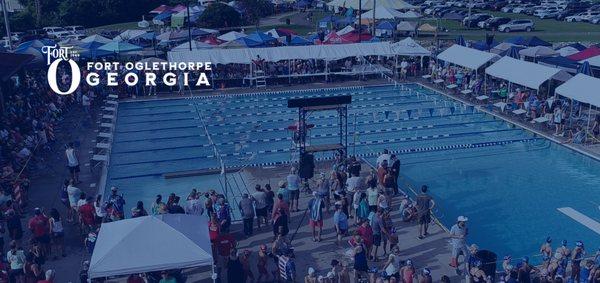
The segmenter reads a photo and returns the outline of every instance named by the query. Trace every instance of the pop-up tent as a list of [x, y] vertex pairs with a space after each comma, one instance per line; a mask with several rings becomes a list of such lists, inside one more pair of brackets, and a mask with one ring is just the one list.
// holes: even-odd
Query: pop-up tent
[[450, 47], [442, 52], [437, 56], [437, 59], [453, 64], [461, 66], [472, 70], [476, 70], [492, 60], [499, 58], [499, 56], [495, 54], [474, 49], [455, 44]]
[[566, 97], [584, 103], [589, 104], [596, 107], [600, 107], [600, 94], [597, 89], [600, 89], [600, 79], [592, 77], [587, 75], [582, 74], [578, 74], [566, 82], [556, 88], [555, 93], [558, 95]]
[[174, 269], [205, 266], [212, 266], [213, 259], [209, 237], [206, 217], [182, 214], [164, 214], [166, 215], [146, 216], [102, 224], [90, 263], [89, 272], [89, 278], [107, 277]]
[[487, 68], [486, 68], [485, 73], [491, 76], [505, 80], [512, 83], [533, 89], [538, 90], [543, 83], [552, 79], [563, 81], [568, 80], [572, 76], [563, 70], [534, 63], [520, 60], [505, 56], [499, 60]]

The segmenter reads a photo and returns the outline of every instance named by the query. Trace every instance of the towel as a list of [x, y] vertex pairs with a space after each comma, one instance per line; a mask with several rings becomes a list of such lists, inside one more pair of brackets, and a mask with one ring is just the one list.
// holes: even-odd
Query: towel
[[316, 221], [322, 220], [321, 219], [321, 211], [322, 201], [320, 198], [316, 198], [311, 202], [310, 213], [311, 220]]

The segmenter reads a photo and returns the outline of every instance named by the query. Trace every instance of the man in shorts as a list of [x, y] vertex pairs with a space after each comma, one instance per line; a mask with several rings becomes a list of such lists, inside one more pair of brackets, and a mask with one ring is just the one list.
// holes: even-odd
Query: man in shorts
[[456, 223], [452, 226], [450, 230], [450, 234], [452, 250], [452, 256], [450, 266], [458, 269], [458, 258], [461, 253], [466, 257], [469, 253], [466, 243], [466, 239], [468, 234], [468, 229], [466, 225], [468, 218], [464, 216], [459, 216]]
[[29, 220], [28, 224], [28, 228], [31, 230], [35, 240], [41, 245], [44, 255], [48, 254], [50, 250], [50, 228], [49, 219], [44, 215], [42, 213], [40, 208], [34, 208], [34, 216]]
[[[322, 199], [317, 192], [313, 192], [313, 198], [309, 202], [308, 206], [309, 212], [309, 225], [312, 230], [313, 240], [314, 242], [321, 241], [321, 237], [323, 222], [323, 213], [324, 203]], [[317, 233], [316, 229], [317, 226], [319, 228]]]
[[429, 224], [431, 220], [431, 210], [435, 205], [435, 203], [431, 197], [427, 193], [428, 188], [425, 184], [421, 188], [421, 192], [416, 198], [416, 204], [417, 214], [419, 226], [419, 234], [418, 238], [422, 239], [429, 235], [427, 231]]
[[379, 208], [378, 208], [376, 212], [373, 216], [370, 223], [372, 228], [373, 234], [373, 247], [374, 245], [373, 254], [373, 259], [374, 261], [378, 261], [378, 254], [377, 256], [379, 246], [381, 246], [382, 234], [386, 234], [386, 236], [389, 236], [384, 224], [382, 217], [383, 213], [383, 209]]
[[65, 151], [65, 155], [67, 159], [67, 166], [71, 175], [71, 178], [75, 181], [75, 185], [79, 183], [79, 177], [80, 167], [78, 159], [78, 155], [75, 149], [74, 150], [74, 146], [73, 142], [69, 142]]
[[290, 173], [287, 177], [287, 188], [289, 192], [290, 206], [290, 211], [298, 211], [299, 191], [301, 183], [301, 179], [300, 178], [297, 174], [296, 168], [292, 167]]

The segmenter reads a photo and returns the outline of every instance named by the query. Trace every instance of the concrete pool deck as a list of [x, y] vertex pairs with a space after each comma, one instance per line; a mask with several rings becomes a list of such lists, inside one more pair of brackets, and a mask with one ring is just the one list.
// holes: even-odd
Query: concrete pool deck
[[[325, 275], [330, 269], [330, 263], [333, 258], [352, 264], [350, 258], [344, 254], [350, 246], [346, 242], [350, 237], [344, 237], [344, 242], [339, 248], [335, 243], [336, 237], [332, 222], [333, 213], [325, 214], [322, 242], [313, 242], [310, 228], [308, 224], [308, 215], [304, 216], [304, 211], [311, 197], [301, 192], [299, 207], [302, 211], [291, 213], [290, 233], [287, 237], [292, 237], [298, 228], [292, 243], [295, 249], [297, 274], [300, 282], [307, 273], [308, 267], [312, 267], [316, 270], [318, 275]], [[434, 281], [438, 281], [442, 275], [450, 276], [452, 282], [458, 282], [461, 278], [455, 274], [455, 270], [448, 265], [450, 257], [449, 237], [442, 227], [432, 224], [430, 228], [430, 236], [422, 240], [418, 239], [418, 226], [415, 222], [411, 223], [405, 223], [399, 220], [399, 198], [395, 197], [393, 202], [392, 209], [392, 218], [398, 234], [402, 260], [411, 259], [416, 268], [430, 268]], [[248, 168], [243, 171], [249, 188], [254, 188], [255, 184], [265, 185], [269, 183], [275, 188], [278, 182], [285, 179], [289, 171], [289, 166], [280, 166], [269, 168]], [[257, 231], [255, 226], [255, 235], [243, 240], [242, 226], [238, 224], [233, 227], [238, 239], [242, 239], [238, 245], [239, 250], [248, 249], [252, 251], [252, 258], [255, 260], [259, 244], [267, 244], [269, 247], [273, 237], [271, 226]], [[369, 267], [377, 267], [381, 270], [385, 262], [382, 258], [378, 263], [369, 262]], [[319, 163], [316, 168], [317, 172], [326, 170], [330, 165], [326, 163]], [[363, 174], [368, 173], [368, 166], [363, 164]], [[254, 270], [255, 276], [258, 271]]]

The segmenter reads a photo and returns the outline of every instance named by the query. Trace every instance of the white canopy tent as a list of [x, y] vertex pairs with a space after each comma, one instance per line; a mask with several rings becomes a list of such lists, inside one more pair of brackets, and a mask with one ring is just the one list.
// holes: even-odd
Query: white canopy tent
[[[365, 0], [361, 2], [362, 6], [359, 10], [371, 10], [375, 8], [376, 10], [384, 7], [393, 9], [398, 10], [405, 10], [416, 9], [420, 7], [409, 4], [404, 1], [400, 0]], [[358, 11], [359, 7], [359, 0], [348, 0], [344, 2], [347, 8], [352, 8]]]
[[[207, 44], [207, 43], [194, 40], [191, 41], [192, 49], [192, 50], [207, 49], [213, 48], [213, 45]], [[171, 49], [174, 52], [189, 51], [190, 47], [189, 45], [190, 45], [189, 41], [187, 41]]]
[[306, 60], [310, 59], [325, 60], [336, 60], [349, 57], [366, 56], [392, 56], [397, 55], [398, 50], [393, 50], [391, 46], [388, 42], [376, 42], [374, 43], [361, 43], [330, 45], [292, 46], [288, 46], [261, 48], [218, 49], [206, 49], [168, 53], [168, 60], [171, 62], [211, 62], [214, 64], [229, 64], [233, 63], [244, 64], [250, 64], [257, 56], [266, 61], [275, 62], [285, 60]]
[[396, 10], [386, 7], [382, 7], [374, 10], [371, 10], [364, 13], [361, 16], [362, 19], [373, 20], [374, 17], [376, 19], [374, 20], [387, 19], [392, 19], [399, 18], [404, 14]]
[[401, 21], [403, 22], [398, 23], [396, 27], [397, 30], [400, 31], [406, 32], [410, 32], [414, 33], [416, 31], [417, 27], [418, 24], [415, 22]]
[[537, 58], [542, 57], [549, 57], [558, 55], [560, 54], [556, 51], [548, 47], [544, 46], [535, 46], [529, 48], [523, 49], [519, 51], [519, 55], [527, 57]]
[[588, 61], [589, 65], [595, 67], [599, 67], [600, 69], [600, 55], [598, 55], [584, 60], [578, 61], [581, 63]]
[[164, 270], [204, 266], [212, 266], [213, 259], [208, 232], [208, 227], [206, 217], [182, 214], [164, 214], [166, 215], [147, 216], [102, 224], [90, 263], [89, 272], [90, 278], [94, 278], [124, 275]]
[[577, 74], [569, 80], [557, 87], [555, 91], [556, 94], [562, 96], [584, 103], [589, 104], [596, 107], [600, 107], [600, 79], [585, 75], [586, 74]]
[[408, 37], [395, 43], [391, 44], [391, 48], [396, 55], [409, 56], [430, 56], [431, 52], [420, 45], [410, 37]]
[[487, 68], [486, 68], [485, 73], [491, 76], [505, 80], [515, 84], [533, 89], [538, 90], [543, 83], [552, 79], [560, 80], [562, 81], [567, 80], [572, 77], [566, 72], [556, 68], [545, 66], [531, 62], [523, 61], [506, 56], [504, 56], [499, 60]]
[[498, 58], [498, 55], [470, 48], [465, 47], [460, 45], [455, 44], [450, 47], [442, 52], [437, 56], [437, 59], [453, 64], [461, 66], [475, 71], [487, 63]]
[[557, 50], [556, 50], [560, 55], [561, 56], [566, 57], [574, 54], [579, 52], [581, 51], [571, 46], [566, 46], [561, 48]]
[[229, 32], [217, 37], [219, 39], [227, 42], [230, 41], [240, 38], [248, 36], [244, 33], [233, 31], [231, 31]]
[[402, 12], [399, 18], [402, 19], [417, 19], [422, 17], [422, 15], [417, 12], [410, 10], [412, 11]]
[[508, 50], [512, 47], [515, 46], [519, 46], [511, 43], [503, 42], [495, 46], [490, 49], [490, 52], [496, 54], [500, 54], [507, 51]]
[[124, 31], [113, 39], [115, 41], [124, 41], [128, 40], [133, 39], [146, 33], [148, 32], [145, 30], [130, 29]]

